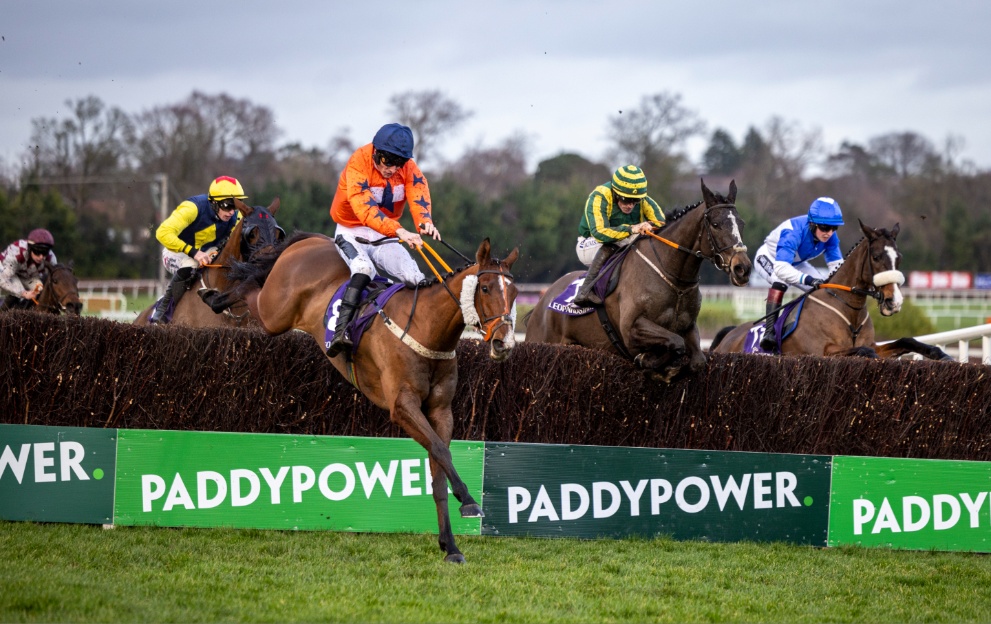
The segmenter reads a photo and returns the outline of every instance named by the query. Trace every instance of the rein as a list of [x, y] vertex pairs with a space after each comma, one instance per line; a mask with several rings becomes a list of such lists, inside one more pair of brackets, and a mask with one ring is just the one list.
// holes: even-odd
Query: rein
[[[729, 262], [724, 259], [722, 254], [727, 250], [731, 250], [735, 253], [740, 252], [746, 253], [748, 248], [739, 241], [722, 248], [717, 247], [712, 231], [712, 227], [709, 216], [711, 210], [717, 208], [735, 208], [734, 204], [725, 203], [706, 207], [703, 212], [703, 227], [700, 231], [696, 243], [697, 249], [691, 249], [662, 237], [648, 230], [647, 235], [671, 247], [700, 259], [707, 259], [720, 270], [725, 271], [729, 268]], [[704, 232], [707, 236], [710, 246], [714, 252], [712, 256], [705, 256], [701, 249], [701, 239]]]
[[[497, 274], [510, 280], [514, 279], [512, 274], [501, 269], [479, 269], [473, 274], [465, 277], [460, 298], [455, 294], [428, 256], [424, 252], [418, 245], [417, 250], [438, 281], [445, 289], [459, 307], [466, 325], [474, 326], [483, 336], [484, 341], [488, 342], [494, 337], [495, 331], [504, 325], [509, 324], [511, 328], [515, 328], [515, 307], [506, 299], [504, 290], [505, 310], [502, 314], [481, 318], [474, 303], [476, 295], [478, 276], [485, 274]], [[362, 237], [354, 237], [357, 242], [374, 246], [402, 242], [398, 237], [386, 237], [371, 241]], [[453, 271], [433, 248], [424, 241], [422, 245], [450, 275]], [[408, 324], [401, 334], [396, 334], [402, 340], [407, 333], [415, 311], [419, 290], [418, 285], [415, 291]], [[466, 256], [445, 242], [440, 241], [466, 261], [471, 262]], [[398, 329], [389, 328], [395, 334]], [[439, 359], [429, 355], [424, 356]]]

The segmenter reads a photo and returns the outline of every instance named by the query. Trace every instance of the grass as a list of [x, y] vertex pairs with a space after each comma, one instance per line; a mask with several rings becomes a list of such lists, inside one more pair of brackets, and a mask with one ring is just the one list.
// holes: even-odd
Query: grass
[[120, 527], [111, 531], [91, 526], [0, 522], [0, 621], [151, 622], [275, 621], [480, 622], [734, 622], [985, 621], [991, 608], [991, 558], [975, 554], [892, 551], [860, 548], [822, 549], [774, 544], [718, 544], [656, 540], [591, 541], [478, 537], [458, 538], [469, 562], [461, 567], [443, 562], [434, 536]]

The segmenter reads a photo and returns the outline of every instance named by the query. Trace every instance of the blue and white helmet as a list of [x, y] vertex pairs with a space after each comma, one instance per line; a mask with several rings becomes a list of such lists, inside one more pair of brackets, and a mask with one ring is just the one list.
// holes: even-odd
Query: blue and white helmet
[[819, 197], [810, 206], [808, 213], [808, 218], [810, 223], [823, 225], [840, 226], [844, 225], [842, 213], [840, 206], [833, 198], [827, 197]]

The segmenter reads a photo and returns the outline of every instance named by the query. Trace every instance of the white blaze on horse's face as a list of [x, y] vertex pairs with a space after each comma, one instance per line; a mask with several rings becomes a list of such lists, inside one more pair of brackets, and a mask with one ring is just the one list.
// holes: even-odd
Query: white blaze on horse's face
[[737, 215], [730, 213], [729, 216], [732, 228], [732, 232], [735, 240], [742, 243], [742, 234], [737, 221]]
[[882, 316], [890, 316], [899, 312], [903, 304], [903, 296], [900, 290], [899, 286], [904, 283], [904, 275], [897, 270], [898, 252], [893, 246], [886, 245], [883, 252], [888, 256], [892, 269], [874, 274], [874, 285], [879, 288], [885, 296], [879, 307]]

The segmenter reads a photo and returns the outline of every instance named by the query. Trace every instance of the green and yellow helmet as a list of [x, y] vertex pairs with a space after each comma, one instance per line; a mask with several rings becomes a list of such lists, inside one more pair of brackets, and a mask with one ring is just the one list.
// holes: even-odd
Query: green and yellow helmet
[[647, 193], [647, 180], [642, 170], [638, 167], [634, 165], [626, 165], [617, 169], [612, 177], [611, 186], [613, 191], [619, 195], [624, 197], [638, 199], [646, 197]]
[[209, 200], [214, 201], [219, 201], [230, 198], [234, 198], [243, 200], [247, 198], [239, 181], [233, 177], [227, 176], [220, 176], [213, 180], [210, 185], [208, 193]]

